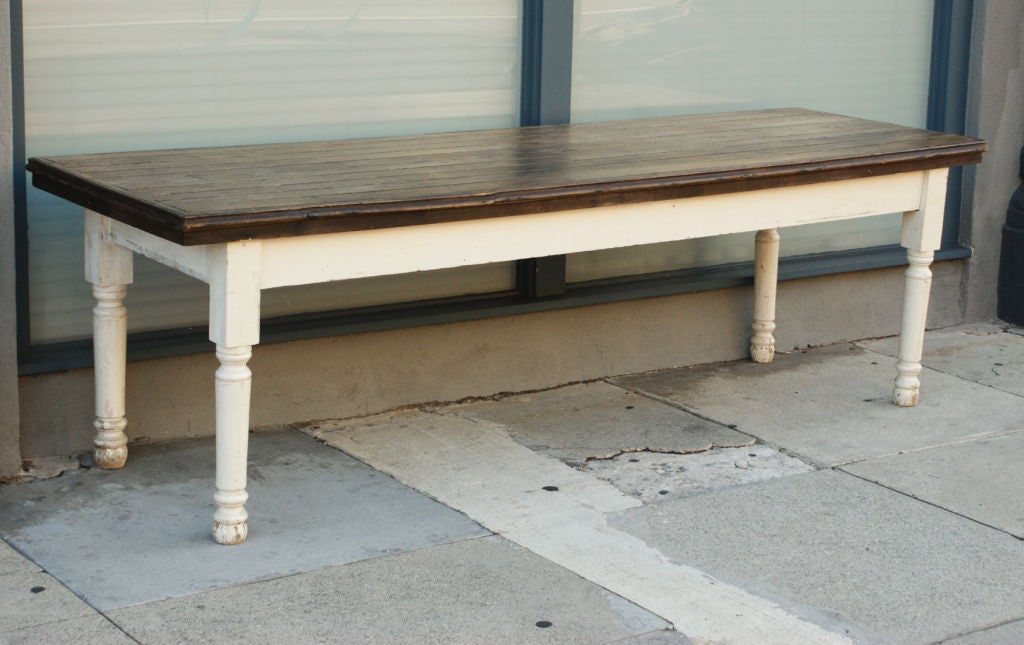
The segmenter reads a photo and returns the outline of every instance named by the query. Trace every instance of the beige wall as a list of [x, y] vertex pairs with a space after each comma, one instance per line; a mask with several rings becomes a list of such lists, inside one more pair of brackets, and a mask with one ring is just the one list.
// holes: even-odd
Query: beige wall
[[9, 3], [0, 3], [0, 179], [0, 262], [0, 477], [12, 474], [20, 469], [18, 386], [16, 354], [16, 321], [14, 269], [14, 212], [13, 187], [11, 182], [13, 157], [12, 149], [11, 70], [10, 47], [3, 47], [2, 43], [9, 42], [10, 32]]
[[[252, 424], [260, 426], [323, 418], [356, 416], [410, 404], [541, 388], [606, 376], [743, 357], [747, 351], [751, 289], [731, 289], [542, 313], [256, 347], [251, 365], [254, 376]], [[777, 336], [780, 350], [897, 333], [903, 270], [891, 269], [786, 282], [780, 285]], [[128, 376], [129, 437], [155, 440], [213, 433], [212, 379], [217, 360], [210, 354], [131, 363]], [[43, 455], [88, 449], [91, 444], [92, 371], [77, 370], [22, 378], [23, 445], [26, 455]], [[930, 326], [946, 326], [960, 322], [959, 284], [960, 262], [936, 264]]]
[[[253, 425], [262, 426], [319, 418], [354, 416], [414, 403], [547, 387], [580, 380], [744, 356], [750, 307], [750, 289], [733, 289], [543, 313], [257, 347], [251, 364], [254, 372]], [[940, 327], [994, 316], [999, 237], [1007, 201], [1016, 183], [1016, 159], [1024, 134], [1021, 64], [1024, 4], [1016, 0], [977, 1], [968, 132], [989, 140], [992, 150], [978, 170], [969, 172], [964, 201], [975, 213], [963, 226], [964, 237], [975, 249], [974, 259], [936, 264], [929, 327]], [[781, 349], [896, 333], [903, 274], [899, 268], [785, 282], [780, 286], [778, 339]], [[216, 361], [210, 354], [134, 362], [129, 367], [128, 394], [129, 436], [154, 439], [211, 434], [213, 426], [212, 375]], [[26, 457], [87, 450], [91, 441], [92, 375], [88, 369], [20, 378], [21, 450]], [[12, 338], [13, 302], [5, 263], [0, 298], [0, 476], [11, 467], [10, 449], [17, 443], [9, 422], [20, 410], [4, 392], [16, 373], [7, 340]], [[9, 188], [0, 183], [0, 222], [4, 239], [10, 240]], [[9, 118], [9, 106], [0, 102], [0, 118]], [[0, 251], [0, 262], [10, 263], [9, 255]], [[1, 76], [8, 59], [0, 58]]]
[[971, 215], [962, 223], [962, 238], [974, 248], [974, 256], [968, 264], [962, 287], [966, 320], [980, 320], [995, 317], [997, 280], [1002, 227], [1010, 195], [1019, 184], [1018, 159], [1024, 140], [1024, 3], [1020, 0], [981, 0], [975, 3], [975, 11], [967, 122], [968, 133], [988, 140], [990, 149], [980, 166], [967, 172], [964, 191], [965, 203], [971, 204]]

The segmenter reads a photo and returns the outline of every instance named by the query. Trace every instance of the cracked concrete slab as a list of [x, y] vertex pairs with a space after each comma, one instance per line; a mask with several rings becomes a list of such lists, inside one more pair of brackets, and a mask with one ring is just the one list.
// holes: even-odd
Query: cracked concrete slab
[[777, 356], [774, 363], [766, 365], [743, 361], [679, 369], [614, 379], [619, 385], [670, 400], [701, 415], [728, 424], [759, 439], [822, 464], [835, 465], [973, 438], [996, 435], [1024, 427], [1024, 409], [1020, 397], [925, 368], [920, 405], [904, 409], [891, 403], [890, 398], [895, 369], [890, 359], [848, 344]]
[[513, 396], [494, 401], [486, 401], [439, 408], [445, 412], [493, 422], [504, 426], [515, 440], [531, 449], [563, 460], [579, 466], [589, 458], [608, 458], [625, 451], [645, 450], [684, 453], [703, 451], [715, 447], [745, 446], [754, 442], [751, 437], [662, 403], [657, 402], [603, 382], [596, 382]]
[[227, 636], [232, 642], [435, 643], [604, 643], [669, 627], [664, 620], [503, 539], [491, 537], [432, 547], [378, 559], [322, 569], [309, 573], [112, 611], [111, 618], [142, 643], [221, 642]]
[[8, 632], [0, 633], [0, 641], [6, 645], [37, 645], [41, 643], [81, 643], [91, 645], [129, 645], [139, 642], [131, 638], [102, 616], [95, 615], [32, 626]]
[[982, 631], [978, 631], [948, 640], [943, 641], [943, 645], [1018, 645], [1024, 642], [1024, 620], [1022, 620], [993, 627]]
[[0, 576], [15, 573], [26, 573], [41, 570], [38, 566], [26, 558], [4, 542], [0, 540]]
[[[1006, 332], [1004, 325], [984, 323], [931, 331], [926, 334], [923, 363], [928, 367], [936, 370], [1020, 396], [1024, 396], [1024, 336]], [[857, 346], [895, 358], [898, 347], [898, 339], [893, 337], [868, 341], [859, 341]]]
[[462, 511], [496, 533], [670, 621], [680, 631], [698, 642], [815, 643], [848, 643], [846, 636], [802, 619], [774, 603], [708, 576], [703, 570], [667, 561], [664, 555], [635, 536], [608, 526], [607, 513], [641, 506], [639, 502], [593, 476], [578, 471], [552, 457], [535, 453], [512, 440], [503, 425], [454, 415], [417, 411], [353, 420], [319, 423], [316, 435], [452, 507]]
[[812, 471], [814, 467], [796, 458], [764, 445], [755, 445], [739, 448], [717, 448], [704, 452], [680, 455], [650, 452], [626, 453], [607, 460], [590, 460], [583, 470], [609, 482], [627, 494], [639, 498], [646, 504], [659, 502], [727, 487], [754, 483], [777, 477]]
[[607, 645], [691, 645], [692, 641], [681, 632], [666, 630], [661, 631], [651, 632], [636, 636], [628, 637]]
[[96, 612], [53, 577], [43, 571], [12, 573], [4, 576], [0, 589], [0, 642], [4, 641], [6, 632], [69, 619], [92, 615]]
[[81, 466], [78, 456], [53, 456], [34, 458], [23, 461], [23, 470], [18, 474], [3, 479], [3, 483], [21, 483], [39, 479], [47, 479], [60, 476], [69, 471], [78, 470]]
[[1024, 460], [1024, 431], [1007, 435], [908, 453], [896, 456], [860, 462], [844, 467], [846, 471], [994, 527], [1024, 538], [1024, 470], [1020, 467]]
[[752, 590], [796, 611], [815, 611], [860, 625], [866, 630], [860, 637], [868, 642], [931, 643], [971, 630], [1024, 617], [1024, 543], [1012, 537], [844, 473], [826, 470], [716, 491], [610, 515], [611, 526], [635, 535], [677, 562], [700, 568], [719, 579]]
[[243, 548], [226, 548], [211, 541], [214, 454], [212, 438], [135, 447], [125, 468], [117, 471], [72, 471], [59, 478], [7, 486], [0, 495], [0, 533], [11, 543], [99, 609], [103, 610], [342, 563], [489, 534], [480, 525], [357, 461], [294, 430], [256, 433], [250, 437], [249, 492], [250, 536]]
[[[360, 459], [410, 486], [446, 503], [433, 485], [444, 483], [445, 491], [471, 496], [483, 504], [489, 504], [495, 494], [500, 502], [510, 494], [523, 498], [516, 502], [526, 508], [531, 504], [544, 506], [544, 502], [558, 498], [551, 493], [569, 493], [585, 497], [591, 509], [601, 513], [618, 511], [639, 506], [639, 501], [624, 495], [608, 483], [574, 469], [553, 458], [535, 453], [514, 441], [504, 427], [490, 422], [437, 412], [412, 410], [395, 412], [354, 419], [322, 421], [308, 426], [305, 430], [324, 442]], [[449, 472], [444, 482], [436, 481], [435, 473]]]

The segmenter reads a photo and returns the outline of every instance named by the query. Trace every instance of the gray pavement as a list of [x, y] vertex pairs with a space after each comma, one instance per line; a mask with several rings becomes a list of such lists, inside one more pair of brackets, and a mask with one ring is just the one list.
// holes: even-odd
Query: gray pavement
[[1024, 335], [988, 323], [928, 332], [921, 405], [905, 410], [887, 403], [896, 343], [883, 339], [781, 354], [773, 366], [734, 362], [630, 376], [465, 404], [437, 405], [356, 420], [312, 422], [254, 433], [250, 453], [250, 540], [241, 547], [221, 547], [209, 539], [213, 462], [209, 439], [134, 447], [125, 470], [71, 469], [56, 477], [0, 487], [0, 643], [314, 643], [616, 643], [620, 644], [814, 642], [1001, 644], [1024, 640]]

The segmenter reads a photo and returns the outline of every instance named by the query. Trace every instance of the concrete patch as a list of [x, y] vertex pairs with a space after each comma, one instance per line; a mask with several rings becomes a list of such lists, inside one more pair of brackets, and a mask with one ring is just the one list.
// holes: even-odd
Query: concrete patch
[[744, 446], [754, 442], [751, 437], [669, 406], [602, 382], [597, 382], [514, 396], [494, 401], [487, 401], [441, 408], [444, 412], [493, 422], [504, 426], [515, 440], [531, 449], [563, 460], [573, 465], [581, 465], [589, 458], [608, 458], [625, 451], [645, 450], [686, 453], [707, 450], [716, 446]]
[[0, 586], [0, 641], [4, 642], [5, 632], [95, 614], [94, 610], [49, 575], [42, 572], [11, 573], [3, 577]]
[[[933, 331], [926, 333], [923, 362], [929, 368], [1024, 397], [1024, 336], [1005, 332], [1003, 327], [995, 324], [980, 324]], [[863, 348], [889, 356], [896, 356], [898, 342], [895, 337], [869, 341], [863, 341], [856, 343]]]
[[867, 479], [1024, 538], [1024, 453], [1024, 431], [1012, 434], [857, 463], [843, 468], [848, 472]]
[[731, 425], [768, 443], [826, 465], [835, 465], [968, 439], [995, 435], [1024, 427], [1023, 405], [1020, 397], [927, 369], [923, 372], [921, 403], [913, 408], [901, 408], [889, 402], [895, 371], [893, 360], [852, 346], [842, 345], [777, 356], [774, 364], [764, 365], [743, 361], [681, 369], [616, 379], [614, 383], [675, 402], [703, 416]]
[[569, 467], [555, 459], [536, 454], [515, 442], [501, 426], [484, 421], [433, 412], [405, 411], [348, 420], [319, 422], [306, 430], [330, 445], [345, 451], [396, 477], [400, 481], [447, 503], [445, 498], [437, 494], [435, 478], [431, 473], [446, 477], [444, 492], [456, 492], [470, 496], [485, 504], [492, 500], [503, 501], [511, 494], [523, 497], [522, 503], [543, 505], [568, 493], [585, 497], [591, 509], [602, 513], [619, 511], [640, 506], [640, 501], [624, 495], [610, 484]]
[[930, 643], [967, 631], [1024, 617], [1024, 543], [1002, 533], [848, 475], [832, 471], [821, 471], [722, 490], [623, 512], [608, 519], [613, 527], [633, 533], [677, 562], [703, 569], [720, 579], [772, 596], [776, 601], [843, 618], [865, 627], [867, 642]]
[[4, 478], [0, 483], [21, 483], [38, 479], [47, 479], [60, 476], [65, 472], [80, 469], [80, 464], [78, 456], [53, 456], [28, 459], [23, 462], [23, 468], [18, 474]]
[[498, 537], [465, 541], [238, 587], [113, 611], [110, 617], [140, 641], [152, 644], [189, 642], [354, 643], [604, 643], [668, 627], [663, 620]]
[[697, 641], [737, 643], [847, 643], [847, 638], [800, 619], [774, 604], [709, 576], [699, 569], [667, 561], [661, 553], [630, 534], [607, 526], [606, 513], [637, 507], [641, 503], [592, 476], [572, 469], [556, 459], [535, 453], [513, 441], [501, 425], [452, 415], [410, 412], [370, 419], [321, 424], [318, 436], [474, 518], [497, 533], [670, 621], [680, 631]]
[[41, 643], [79, 643], [91, 645], [124, 645], [137, 643], [101, 615], [94, 615], [85, 617], [38, 625], [0, 634], [0, 641], [6, 645], [37, 645]]
[[249, 487], [250, 538], [242, 547], [217, 546], [210, 536], [214, 466], [212, 439], [135, 447], [122, 471], [76, 471], [58, 478], [6, 487], [0, 498], [0, 529], [8, 540], [93, 605], [103, 610], [313, 569], [488, 534], [478, 524], [340, 453], [292, 430], [253, 434], [250, 444]]
[[762, 444], [740, 448], [718, 448], [699, 453], [679, 455], [650, 452], [625, 453], [612, 459], [588, 461], [584, 468], [585, 471], [611, 483], [624, 493], [640, 498], [645, 503], [658, 502], [726, 487], [753, 483], [777, 477], [812, 471], [814, 467]]

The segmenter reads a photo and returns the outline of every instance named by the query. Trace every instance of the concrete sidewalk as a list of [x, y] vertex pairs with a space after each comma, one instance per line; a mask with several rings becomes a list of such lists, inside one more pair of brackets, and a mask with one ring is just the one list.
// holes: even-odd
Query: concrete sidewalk
[[976, 325], [928, 333], [921, 405], [905, 410], [888, 403], [896, 342], [882, 339], [781, 354], [771, 366], [734, 362], [610, 379], [541, 392], [261, 431], [252, 436], [250, 455], [250, 539], [243, 547], [221, 547], [209, 538], [213, 465], [211, 439], [132, 447], [129, 465], [121, 472], [73, 468], [55, 477], [0, 488], [0, 643], [178, 643], [182, 642], [467, 643], [1024, 643], [1024, 345], [1024, 336], [996, 325]]

